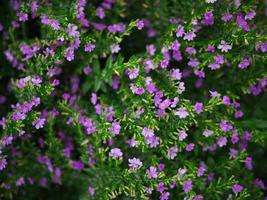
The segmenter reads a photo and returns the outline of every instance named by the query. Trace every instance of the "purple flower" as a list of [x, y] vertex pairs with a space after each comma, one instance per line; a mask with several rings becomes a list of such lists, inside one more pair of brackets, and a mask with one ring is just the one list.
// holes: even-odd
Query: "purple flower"
[[207, 129], [203, 131], [203, 135], [206, 137], [207, 137], [211, 136], [214, 132], [211, 130], [210, 130]]
[[133, 68], [135, 69], [128, 69], [127, 72], [129, 79], [132, 79], [130, 80], [137, 78], [137, 77], [139, 73], [139, 69], [137, 68]]
[[38, 76], [34, 76], [36, 77], [32, 77], [31, 80], [33, 84], [33, 85], [40, 86], [40, 85], [42, 82], [42, 77]]
[[83, 170], [84, 168], [84, 164], [80, 161], [73, 160], [71, 163], [72, 170], [73, 169], [79, 171]]
[[241, 111], [236, 111], [235, 114], [235, 118], [242, 118], [244, 113]]
[[223, 15], [222, 14], [221, 19], [225, 22], [229, 22], [233, 17], [233, 15], [229, 13], [227, 13]]
[[20, 12], [18, 13], [17, 14], [17, 15], [19, 19], [19, 21], [24, 22], [28, 20], [28, 15], [29, 14]]
[[195, 40], [194, 39], [196, 36], [195, 32], [192, 31], [190, 32], [185, 33], [183, 39], [189, 41]]
[[105, 18], [105, 12], [103, 8], [99, 7], [96, 9], [96, 16], [101, 19]]
[[143, 20], [137, 20], [136, 25], [138, 29], [139, 30], [143, 29], [144, 25], [144, 24]]
[[92, 72], [92, 68], [89, 66], [87, 66], [83, 68], [83, 71], [86, 75]]
[[175, 113], [175, 115], [179, 116], [180, 119], [182, 119], [186, 118], [189, 114], [186, 109], [185, 107], [182, 107], [178, 108], [178, 109]]
[[121, 150], [118, 148], [115, 148], [111, 149], [111, 150], [109, 154], [109, 156], [115, 159], [122, 159], [123, 154]]
[[248, 170], [252, 170], [253, 169], [252, 162], [252, 160], [253, 162], [252, 157], [248, 156], [249, 157], [246, 157], [245, 161], [244, 159], [245, 166]]
[[109, 127], [109, 132], [113, 134], [114, 136], [119, 134], [121, 129], [120, 123], [118, 122], [112, 122], [110, 129]]
[[221, 66], [219, 64], [215, 63], [212, 63], [208, 65], [208, 69], [209, 68], [212, 70], [216, 70], [220, 68]]
[[214, 55], [214, 61], [216, 64], [220, 64], [220, 65], [224, 64], [225, 60], [224, 62], [224, 56], [220, 55], [216, 55], [215, 57]]
[[137, 169], [141, 167], [142, 165], [142, 161], [141, 163], [140, 159], [133, 157], [135, 158], [129, 159], [128, 160], [129, 164], [128, 164], [131, 170]]
[[207, 51], [210, 52], [215, 52], [215, 47], [213, 45], [209, 44], [207, 48]]
[[174, 159], [176, 156], [178, 152], [178, 148], [175, 146], [174, 146], [169, 149], [168, 150], [168, 158], [170, 159]]
[[236, 18], [236, 22], [239, 28], [240, 28], [246, 31], [250, 31], [250, 28], [246, 20], [240, 15], [239, 14]]
[[145, 92], [144, 88], [140, 87], [138, 87], [137, 89], [136, 87], [135, 94], [140, 95], [141, 95]]
[[204, 162], [201, 162], [197, 172], [197, 176], [199, 177], [203, 176], [206, 170], [206, 167]]
[[193, 200], [203, 200], [204, 199], [203, 195], [197, 195], [193, 197]]
[[185, 150], [188, 152], [192, 151], [194, 149], [195, 145], [196, 144], [191, 143], [187, 145]]
[[231, 105], [231, 101], [229, 97], [227, 96], [223, 96], [223, 97], [222, 101], [224, 105], [230, 106]]
[[251, 20], [256, 16], [256, 12], [253, 10], [252, 10], [245, 15], [245, 20]]
[[160, 200], [168, 200], [170, 195], [170, 193], [168, 192], [162, 192], [161, 197], [160, 195]]
[[243, 190], [243, 186], [238, 184], [234, 184], [232, 187], [232, 191], [235, 193], [239, 193]]
[[170, 71], [170, 75], [171, 79], [176, 80], [181, 80], [182, 76], [182, 74], [179, 69], [173, 69]]
[[197, 102], [194, 107], [195, 112], [198, 114], [201, 114], [199, 113], [203, 112], [203, 103], [199, 102]]
[[126, 28], [124, 24], [120, 23], [121, 24], [117, 24], [109, 25], [107, 28], [109, 32], [115, 34], [117, 32], [121, 32], [125, 31], [125, 27]]
[[21, 186], [25, 184], [25, 180], [24, 177], [19, 177], [21, 178], [17, 179], [16, 184], [16, 186]]
[[150, 45], [146, 45], [146, 50], [149, 55], [154, 55], [156, 50], [155, 46], [152, 44]]
[[152, 148], [156, 147], [159, 143], [159, 138], [155, 136], [153, 131], [150, 129], [145, 127], [144, 129], [143, 127], [142, 134], [144, 136], [146, 143], [150, 145], [151, 149]]
[[250, 59], [246, 58], [245, 58], [243, 59], [242, 59], [240, 63], [239, 62], [238, 66], [240, 69], [244, 69], [248, 67], [250, 64]]
[[147, 169], [146, 173], [148, 178], [150, 179], [154, 179], [158, 177], [158, 175], [157, 168], [153, 166], [150, 166], [149, 169]]
[[199, 65], [200, 64], [199, 60], [195, 58], [195, 59], [190, 58], [189, 63], [188, 61], [188, 66], [193, 67], [193, 68]]
[[74, 48], [72, 47], [68, 47], [65, 51], [64, 57], [68, 60], [66, 61], [70, 61], [74, 60]]
[[231, 141], [234, 145], [235, 144], [239, 141], [239, 135], [237, 133], [233, 133], [232, 138], [231, 136]]
[[[197, 53], [195, 48], [191, 47], [187, 47], [185, 51], [190, 55], [195, 55]], [[178, 49], [177, 48], [177, 50], [178, 50]]]
[[186, 194], [187, 193], [192, 189], [193, 185], [191, 180], [188, 180], [184, 182], [183, 185], [183, 190]]
[[92, 43], [88, 43], [84, 45], [84, 51], [87, 52], [91, 52], [95, 49], [96, 45]]
[[229, 153], [230, 157], [235, 158], [237, 157], [238, 151], [236, 149], [230, 148], [230, 152]]
[[88, 195], [90, 196], [94, 196], [95, 192], [95, 188], [94, 188], [90, 186], [88, 188]]
[[209, 11], [205, 13], [203, 17], [202, 22], [203, 24], [208, 26], [209, 25], [213, 25], [214, 23], [214, 16], [212, 11]]
[[138, 143], [134, 138], [132, 138], [128, 140], [127, 143], [130, 147], [135, 147], [139, 144]]
[[186, 134], [185, 130], [181, 130], [181, 132], [180, 130], [178, 134], [179, 140], [179, 141], [183, 141], [188, 135]]
[[222, 51], [220, 52], [227, 52], [232, 49], [232, 46], [230, 45], [226, 42], [222, 40], [220, 44], [218, 45], [218, 49]]
[[160, 103], [159, 107], [161, 110], [165, 110], [167, 108], [171, 105], [171, 100], [170, 99], [166, 99]]
[[223, 136], [221, 136], [217, 139], [217, 143], [219, 147], [222, 147], [226, 145], [227, 143], [227, 138]]
[[37, 129], [43, 128], [46, 121], [46, 119], [44, 118], [39, 118], [32, 122], [32, 125], [35, 126], [36, 130]]
[[[171, 43], [171, 49], [174, 51], [179, 51], [181, 44], [180, 45], [179, 41], [175, 40], [175, 41]], [[191, 49], [193, 51], [194, 48], [191, 47], [190, 51]]]
[[224, 132], [228, 132], [233, 129], [233, 127], [228, 121], [224, 120], [223, 119], [220, 123], [220, 129]]
[[[6, 158], [4, 157], [0, 159], [0, 171], [1, 171], [6, 168], [7, 162]], [[0, 150], [0, 152], [1, 152], [1, 151]]]
[[178, 37], [182, 37], [183, 36], [185, 32], [184, 31], [184, 27], [182, 25], [178, 25], [178, 27], [176, 29], [176, 36]]
[[112, 54], [117, 53], [120, 51], [120, 46], [117, 44], [112, 44], [110, 47], [111, 53], [114, 53]]
[[257, 178], [254, 180], [254, 184], [263, 190], [267, 189], [266, 188], [264, 183], [261, 179]]
[[76, 25], [72, 24], [68, 24], [66, 31], [69, 37], [74, 37], [75, 38], [80, 36], [80, 34], [78, 30], [78, 27]]

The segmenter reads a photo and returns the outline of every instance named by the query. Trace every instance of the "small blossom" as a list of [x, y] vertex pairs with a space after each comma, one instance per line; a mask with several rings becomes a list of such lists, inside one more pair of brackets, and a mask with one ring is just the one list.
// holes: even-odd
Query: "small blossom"
[[95, 188], [94, 188], [90, 186], [88, 188], [88, 195], [90, 196], [94, 196], [95, 192]]
[[173, 147], [171, 147], [168, 151], [168, 158], [173, 159], [175, 158], [178, 152], [178, 148], [175, 146]]
[[196, 36], [195, 32], [187, 32], [186, 34], [185, 32], [183, 39], [189, 41], [195, 40], [194, 39]]
[[95, 49], [96, 45], [92, 43], [88, 43], [84, 45], [84, 51], [87, 52], [91, 52]]
[[178, 108], [178, 109], [175, 113], [175, 115], [179, 116], [180, 119], [182, 119], [186, 118], [189, 114], [186, 109], [185, 107], [180, 107], [182, 108]]
[[110, 47], [111, 53], [114, 53], [112, 54], [117, 53], [120, 51], [120, 46], [117, 44], [112, 44]]
[[137, 20], [136, 25], [138, 30], [139, 30], [143, 29], [144, 25], [144, 24], [143, 20]]
[[[7, 161], [5, 157], [1, 158], [0, 159], [0, 171], [1, 171], [6, 168], [7, 164]], [[1, 153], [1, 149], [0, 151]]]
[[226, 42], [222, 40], [220, 44], [218, 45], [218, 49], [222, 51], [220, 52], [227, 52], [232, 49], [232, 46], [230, 45]]
[[250, 64], [250, 59], [246, 58], [245, 58], [243, 59], [242, 59], [240, 63], [239, 62], [238, 66], [240, 69], [244, 69], [248, 67]]
[[140, 159], [133, 157], [135, 158], [129, 159], [128, 158], [129, 165], [128, 163], [129, 166], [132, 170], [140, 168], [142, 165], [142, 161], [141, 163]]
[[149, 169], [147, 169], [146, 173], [148, 178], [150, 179], [154, 179], [158, 177], [157, 168], [153, 166], [150, 166]]
[[221, 147], [225, 146], [227, 143], [227, 138], [223, 136], [222, 136], [218, 138], [217, 141], [218, 146]]
[[194, 149], [195, 145], [196, 144], [191, 143], [187, 145], [185, 150], [188, 152], [192, 151]]
[[197, 102], [194, 107], [195, 112], [198, 114], [201, 114], [199, 113], [203, 112], [203, 103], [199, 102]]
[[135, 69], [128, 69], [127, 73], [128, 71], [128, 75], [129, 79], [132, 79], [130, 80], [137, 78], [137, 77], [139, 73], [139, 69], [137, 68], [133, 68]]
[[211, 130], [205, 129], [207, 130], [204, 130], [203, 134], [206, 138], [207, 137], [211, 136], [214, 132]]
[[232, 187], [232, 191], [235, 193], [239, 193], [242, 192], [243, 188], [243, 186], [238, 184], [234, 184]]
[[35, 126], [36, 130], [37, 129], [43, 128], [46, 121], [47, 120], [43, 118], [39, 118], [32, 122], [32, 125]]
[[252, 162], [252, 157], [248, 156], [247, 158], [246, 156], [245, 162], [244, 160], [245, 166], [248, 170], [252, 170], [253, 169]]
[[71, 165], [72, 169], [79, 171], [83, 170], [84, 168], [84, 164], [80, 161], [74, 161], [76, 160], [72, 161]]
[[186, 194], [187, 193], [192, 190], [193, 185], [191, 180], [188, 180], [184, 182], [183, 185], [183, 190]]
[[111, 149], [111, 150], [109, 154], [109, 156], [115, 159], [122, 159], [123, 154], [121, 150], [118, 148], [115, 148]]
[[170, 72], [170, 77], [174, 80], [180, 80], [182, 78], [182, 74], [179, 69], [172, 69]]
[[148, 54], [153, 56], [155, 54], [156, 50], [155, 46], [152, 44], [150, 45], [146, 45], [146, 50]]
[[186, 132], [184, 131], [186, 130], [181, 130], [181, 132], [180, 130], [178, 134], [179, 140], [180, 141], [182, 141], [188, 136]]
[[110, 129], [109, 127], [109, 132], [113, 134], [114, 136], [119, 134], [121, 129], [120, 123], [118, 122], [112, 122]]
[[176, 36], [178, 37], [182, 37], [183, 36], [185, 32], [184, 31], [184, 27], [182, 25], [178, 25], [178, 27], [176, 29]]
[[76, 25], [72, 24], [68, 24], [68, 26], [66, 30], [67, 33], [69, 37], [79, 37], [80, 35], [79, 30], [78, 32], [78, 27]]

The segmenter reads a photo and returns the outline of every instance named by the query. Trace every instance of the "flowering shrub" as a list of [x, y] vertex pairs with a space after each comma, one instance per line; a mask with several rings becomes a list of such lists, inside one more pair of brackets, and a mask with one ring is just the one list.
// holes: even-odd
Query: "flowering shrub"
[[265, 161], [267, 124], [266, 95], [267, 76], [266, 65], [267, 57], [266, 6], [263, 1], [193, 0], [128, 1], [120, 0], [87, 1], [83, 0], [30, 0], [26, 1], [13, 0], [4, 2], [1, 8], [0, 31], [1, 35], [0, 102], [1, 125], [0, 140], [0, 199], [191, 199], [195, 200], [208, 199], [264, 199], [267, 161]]

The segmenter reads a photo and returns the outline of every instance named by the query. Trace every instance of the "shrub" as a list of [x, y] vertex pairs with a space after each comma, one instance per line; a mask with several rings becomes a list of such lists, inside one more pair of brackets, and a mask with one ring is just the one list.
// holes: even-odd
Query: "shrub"
[[266, 151], [266, 137], [267, 125], [265, 88], [267, 83], [266, 60], [267, 62], [266, 6], [262, 1], [194, 0], [127, 1], [119, 0], [88, 1], [84, 0], [47, 1], [43, 0], [21, 1], [3, 1], [0, 29], [1, 36], [0, 103], [1, 124], [0, 145], [0, 198], [7, 199], [189, 199], [197, 200], [206, 199], [263, 199], [264, 195], [267, 163], [262, 159]]

